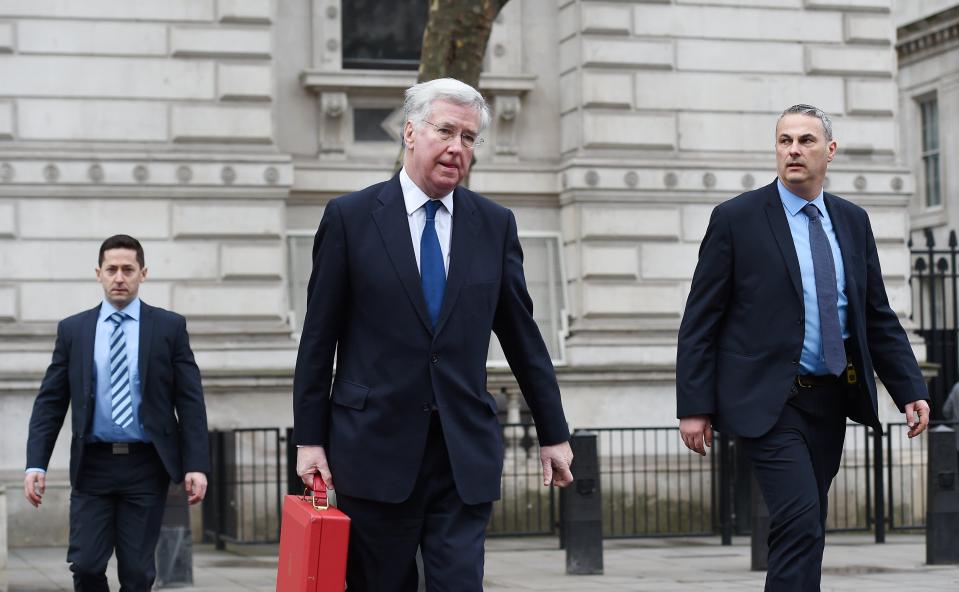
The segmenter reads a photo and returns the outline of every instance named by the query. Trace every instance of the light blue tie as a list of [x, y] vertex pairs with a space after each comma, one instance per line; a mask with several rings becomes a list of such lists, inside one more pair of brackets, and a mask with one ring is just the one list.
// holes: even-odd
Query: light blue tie
[[116, 312], [108, 317], [114, 325], [110, 338], [109, 356], [110, 362], [110, 383], [111, 387], [112, 419], [114, 423], [122, 428], [126, 428], [133, 423], [133, 413], [130, 378], [125, 334], [122, 328], [123, 321], [127, 319], [127, 315], [121, 312]]
[[442, 205], [442, 201], [430, 199], [425, 205], [426, 221], [421, 237], [420, 248], [421, 283], [430, 319], [433, 327], [437, 324], [443, 300], [446, 282], [445, 267], [438, 237], [435, 226], [435, 216], [437, 211]]
[[809, 219], [809, 235], [811, 255], [813, 260], [814, 272], [820, 320], [821, 337], [824, 362], [829, 373], [838, 376], [846, 367], [846, 358], [839, 321], [838, 308], [838, 292], [835, 267], [832, 250], [822, 224], [820, 210], [813, 204], [808, 204], [801, 209]]

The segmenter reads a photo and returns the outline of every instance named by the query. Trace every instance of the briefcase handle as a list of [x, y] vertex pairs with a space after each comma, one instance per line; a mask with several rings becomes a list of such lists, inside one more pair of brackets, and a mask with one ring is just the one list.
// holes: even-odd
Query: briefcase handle
[[327, 490], [326, 486], [320, 474], [316, 472], [313, 476], [313, 481], [311, 501], [315, 510], [325, 510], [329, 508], [329, 504]]

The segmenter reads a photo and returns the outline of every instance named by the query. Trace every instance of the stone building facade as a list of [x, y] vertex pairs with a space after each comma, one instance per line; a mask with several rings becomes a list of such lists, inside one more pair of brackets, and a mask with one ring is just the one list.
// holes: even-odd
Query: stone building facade
[[925, 245], [925, 229], [931, 230], [938, 245], [947, 245], [949, 231], [959, 229], [959, 175], [948, 166], [959, 158], [959, 140], [954, 133], [947, 133], [959, 127], [959, 4], [953, 0], [924, 0], [919, 2], [897, 3], [894, 15], [897, 28], [898, 79], [900, 98], [900, 116], [901, 150], [903, 161], [912, 167], [916, 180], [916, 190], [910, 205], [910, 226], [914, 243], [920, 246]]
[[[30, 406], [50, 354], [56, 320], [99, 302], [99, 286], [92, 281], [97, 245], [107, 235], [123, 231], [143, 239], [150, 275], [141, 292], [145, 301], [186, 314], [203, 377], [212, 427], [290, 426], [292, 371], [313, 233], [328, 199], [388, 178], [397, 155], [402, 91], [415, 80], [415, 71], [348, 67], [347, 40], [372, 29], [339, 0], [167, 0], [163, 2], [0, 0], [0, 284], [0, 482], [19, 489]], [[511, 0], [494, 25], [480, 86], [495, 114], [471, 178], [471, 187], [515, 210], [526, 254], [526, 268], [541, 327], [557, 364], [565, 403], [572, 426], [673, 425], [675, 337], [709, 211], [719, 201], [774, 180], [773, 128], [780, 110], [796, 102], [813, 103], [833, 114], [841, 151], [829, 174], [829, 189], [869, 208], [893, 307], [908, 314], [906, 238], [915, 177], [900, 148], [897, 114], [900, 110], [892, 0]], [[40, 522], [28, 517], [18, 496], [9, 497], [11, 545], [64, 539], [65, 520], [48, 512]], [[515, 388], [494, 339], [490, 355], [490, 391], [503, 394], [513, 419], [518, 411]], [[66, 500], [67, 435], [62, 434], [53, 460], [51, 502]]]

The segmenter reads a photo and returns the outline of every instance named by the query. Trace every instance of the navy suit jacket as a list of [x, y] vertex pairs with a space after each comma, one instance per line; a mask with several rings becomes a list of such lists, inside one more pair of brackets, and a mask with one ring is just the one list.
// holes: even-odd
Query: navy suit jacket
[[[443, 303], [436, 328], [431, 326], [417, 268], [402, 191], [397, 175], [388, 181], [330, 201], [326, 208], [315, 238], [307, 309], [296, 365], [294, 387], [295, 443], [325, 446], [337, 490], [346, 495], [383, 502], [400, 503], [411, 495], [424, 451], [433, 401], [438, 409], [458, 492], [464, 503], [473, 504], [499, 499], [504, 445], [494, 399], [486, 390], [486, 364], [491, 330], [496, 333], [533, 416], [541, 445], [564, 442], [570, 437], [551, 360], [532, 314], [532, 303], [526, 287], [515, 220], [511, 211], [462, 187], [455, 188], [449, 268]], [[333, 380], [334, 351], [337, 365]]]
[[[799, 263], [776, 182], [722, 203], [714, 209], [702, 244], [678, 338], [677, 375], [677, 417], [710, 414], [719, 430], [754, 438], [767, 432], [776, 422], [793, 389], [804, 338], [804, 309]], [[848, 349], [859, 379], [847, 406], [849, 418], [881, 430], [877, 408], [875, 371], [901, 411], [906, 403], [928, 398], [927, 389], [905, 332], [888, 302], [873, 234], [866, 210], [827, 192], [823, 197], [842, 253], [846, 281]]]
[[[141, 302], [138, 366], [142, 391], [139, 418], [147, 436], [154, 445], [173, 482], [181, 482], [185, 472], [209, 472], [209, 450], [206, 414], [199, 371], [190, 348], [185, 319], [178, 314]], [[95, 392], [92, 375], [96, 324], [100, 308], [99, 306], [63, 320], [59, 323], [53, 355], [33, 407], [27, 446], [27, 466], [46, 469], [68, 408], [72, 406], [72, 430], [70, 468], [71, 485], [75, 486], [83, 466], [84, 446], [89, 440], [92, 427]]]

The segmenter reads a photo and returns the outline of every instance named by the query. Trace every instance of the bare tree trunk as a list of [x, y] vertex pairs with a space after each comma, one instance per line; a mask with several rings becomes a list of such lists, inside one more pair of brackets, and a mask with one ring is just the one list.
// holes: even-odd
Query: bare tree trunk
[[[428, 18], [424, 33], [417, 82], [421, 82], [450, 76], [478, 89], [484, 55], [494, 20], [508, 0], [429, 0]], [[393, 170], [398, 171], [404, 162], [402, 147]], [[464, 181], [464, 185], [468, 183], [468, 177]]]
[[478, 87], [482, 63], [494, 19], [508, 0], [430, 0], [427, 25], [424, 32], [418, 77], [418, 82], [444, 77], [456, 78], [474, 87]]

